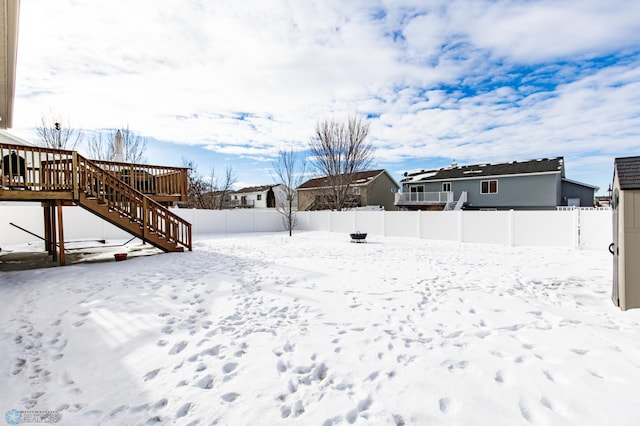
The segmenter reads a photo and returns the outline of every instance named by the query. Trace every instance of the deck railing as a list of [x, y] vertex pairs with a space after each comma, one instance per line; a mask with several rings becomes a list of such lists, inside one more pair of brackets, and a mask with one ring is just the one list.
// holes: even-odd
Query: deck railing
[[[144, 194], [159, 195], [178, 195], [187, 194], [187, 184], [188, 168], [183, 168], [169, 167], [140, 164], [135, 164], [106, 161], [102, 161], [92, 160], [95, 164], [118, 177], [125, 182]], [[186, 198], [179, 200], [186, 201]]]
[[395, 194], [395, 205], [410, 205], [414, 204], [418, 205], [425, 204], [445, 204], [453, 201], [453, 192], [404, 192]]
[[[31, 146], [0, 143], [0, 190], [21, 191], [21, 199], [38, 198], [34, 191], [61, 192], [72, 192], [71, 200], [78, 201], [81, 193], [108, 205], [109, 210], [117, 212], [142, 225], [143, 233], [152, 232], [169, 241], [191, 248], [191, 225], [146, 195], [171, 195], [186, 196], [186, 169], [96, 161], [86, 159], [74, 151], [60, 150]], [[140, 189], [153, 192], [144, 194], [133, 186], [141, 186], [143, 182], [154, 183]], [[137, 179], [136, 175], [145, 177]], [[133, 180], [125, 178], [133, 176]]]
[[118, 178], [113, 174], [105, 170], [94, 161], [86, 159], [80, 155], [76, 155], [77, 159], [78, 181], [78, 191], [104, 202], [111, 211], [115, 211], [135, 222], [140, 223], [144, 234], [149, 233], [154, 233], [169, 242], [181, 244], [191, 250], [191, 224], [171, 212], [161, 205], [132, 187], [124, 181]]
[[[13, 189], [23, 188], [38, 191], [55, 191], [71, 189], [72, 161], [74, 151], [58, 150], [33, 146], [6, 144], [0, 144], [0, 168], [2, 179], [0, 183], [0, 187], [9, 187]], [[143, 194], [155, 197], [162, 196], [172, 196], [177, 201], [186, 201], [188, 168], [171, 167], [92, 160], [94, 164], [118, 178]]]
[[2, 179], [0, 183], [1, 187], [12, 189], [27, 189], [37, 191], [67, 191], [72, 189], [72, 165], [73, 151], [57, 150], [39, 147], [7, 144], [0, 144], [0, 170]]

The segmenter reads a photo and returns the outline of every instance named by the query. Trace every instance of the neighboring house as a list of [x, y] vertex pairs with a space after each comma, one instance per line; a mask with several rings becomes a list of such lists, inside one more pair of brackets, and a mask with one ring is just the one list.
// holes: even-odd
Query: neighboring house
[[559, 206], [594, 207], [594, 194], [598, 187], [571, 180], [565, 178], [564, 161], [562, 157], [522, 161], [515, 161], [503, 163], [460, 166], [454, 164], [448, 167], [437, 169], [406, 172], [401, 182], [403, 192], [396, 195], [396, 207], [407, 210], [415, 210], [496, 209], [500, 210], [509, 209], [532, 210], [554, 209]]
[[[386, 210], [395, 210], [394, 201], [394, 195], [400, 187], [386, 170], [381, 169], [355, 173], [354, 179], [350, 189], [351, 194], [348, 200], [348, 207], [352, 208], [368, 206], [380, 206]], [[327, 176], [308, 180], [297, 188], [299, 211], [312, 210], [325, 210], [330, 208], [327, 200], [329, 186]]]
[[276, 185], [268, 185], [248, 187], [232, 192], [230, 202], [230, 207], [245, 208], [249, 207], [262, 208], [273, 208], [277, 207], [277, 201], [285, 199], [285, 192], [281, 183]]

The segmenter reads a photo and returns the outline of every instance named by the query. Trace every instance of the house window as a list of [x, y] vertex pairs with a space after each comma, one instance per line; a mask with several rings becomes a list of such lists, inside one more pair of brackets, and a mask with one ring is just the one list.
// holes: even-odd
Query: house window
[[415, 202], [420, 202], [424, 201], [424, 189], [425, 189], [423, 185], [416, 185], [410, 187], [410, 201]]
[[257, 196], [257, 200], [260, 201], [262, 198], [262, 194], [258, 194]]
[[353, 187], [353, 194], [356, 195], [360, 195], [360, 187]]
[[451, 182], [443, 182], [442, 185], [442, 192], [451, 192]]
[[494, 194], [498, 193], [498, 184], [497, 180], [489, 180], [485, 181], [481, 181], [481, 193], [484, 194]]

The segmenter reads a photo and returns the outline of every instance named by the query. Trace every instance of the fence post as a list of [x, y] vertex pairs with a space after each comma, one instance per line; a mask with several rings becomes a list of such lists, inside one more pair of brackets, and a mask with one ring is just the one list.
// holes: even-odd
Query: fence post
[[511, 247], [515, 246], [514, 245], [514, 214], [515, 214], [513, 209], [509, 209], [508, 222], [508, 245]]
[[462, 210], [458, 210], [457, 215], [458, 213], [458, 221], [457, 225], [458, 235], [458, 239], [459, 243], [464, 241], [463, 228], [463, 214], [462, 216], [463, 211]]
[[573, 245], [574, 249], [579, 249], [580, 247], [580, 209], [578, 208], [574, 208], [572, 213], [573, 215]]

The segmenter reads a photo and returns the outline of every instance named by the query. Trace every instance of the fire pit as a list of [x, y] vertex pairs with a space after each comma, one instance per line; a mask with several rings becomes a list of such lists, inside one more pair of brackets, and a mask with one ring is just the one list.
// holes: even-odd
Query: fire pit
[[355, 232], [357, 233], [351, 233], [350, 235], [352, 244], [353, 243], [366, 243], [366, 241], [367, 233]]

